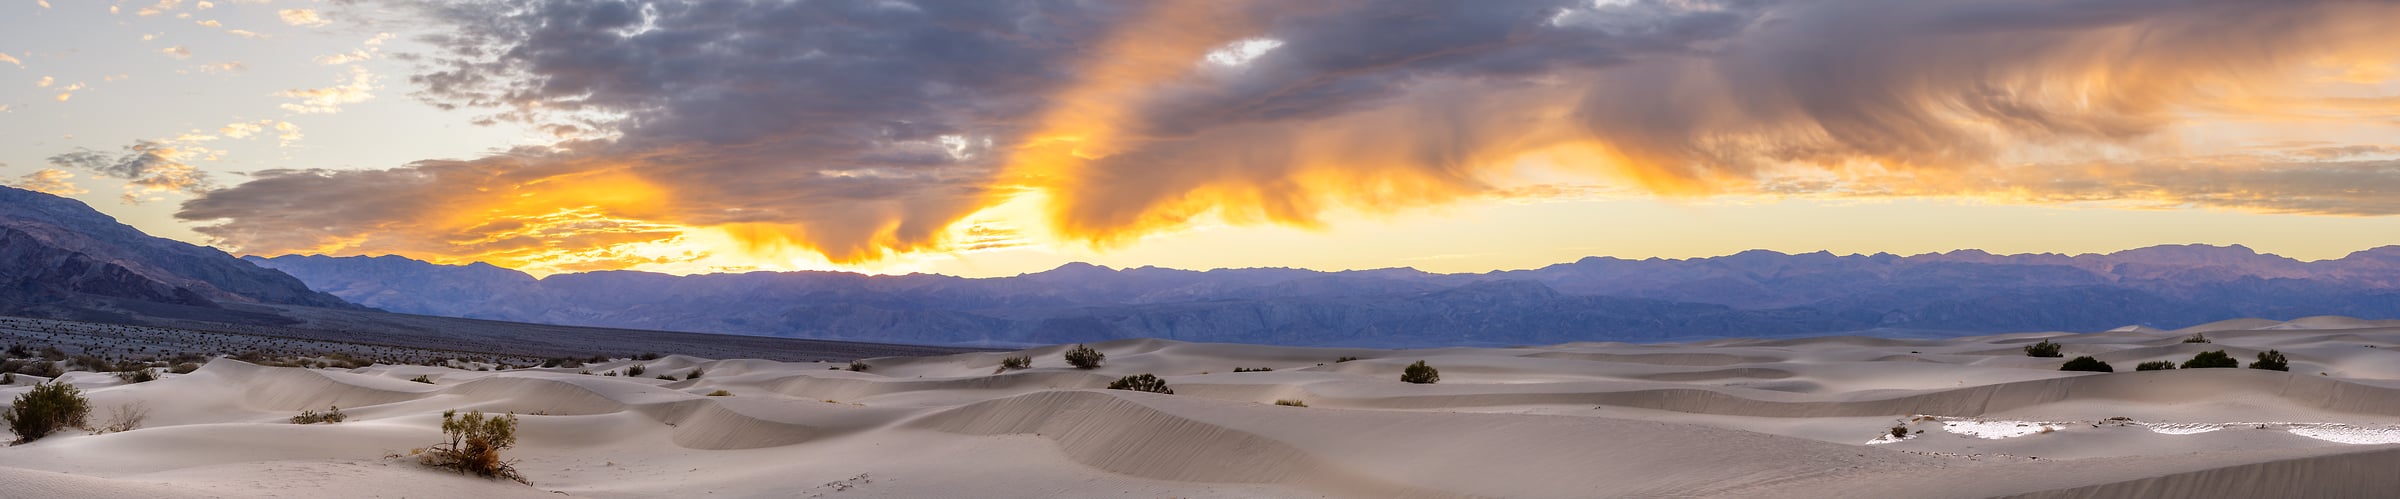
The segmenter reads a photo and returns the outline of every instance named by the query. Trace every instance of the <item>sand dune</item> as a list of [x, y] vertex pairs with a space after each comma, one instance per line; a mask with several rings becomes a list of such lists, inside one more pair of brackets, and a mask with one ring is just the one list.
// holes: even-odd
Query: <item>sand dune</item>
[[[151, 410], [143, 428], [100, 436], [74, 431], [0, 450], [0, 490], [45, 497], [411, 496], [548, 497], [1116, 496], [1499, 497], [1711, 496], [1738, 497], [2192, 497], [2373, 495], [2399, 485], [2400, 371], [2400, 327], [2389, 322], [2315, 316], [2293, 321], [2236, 320], [2175, 330], [2128, 328], [2088, 334], [2023, 333], [1938, 341], [1845, 337], [1668, 344], [1582, 343], [1547, 347], [1398, 350], [1299, 348], [1131, 340], [1092, 344], [1109, 356], [1097, 370], [1072, 370], [1059, 357], [1071, 344], [1008, 352], [861, 359], [862, 373], [842, 363], [668, 357], [559, 368], [483, 371], [387, 364], [348, 370], [263, 367], [225, 358], [151, 383], [125, 384], [103, 373], [73, 372], [60, 378], [86, 389], [98, 420], [131, 403]], [[533, 486], [458, 476], [389, 456], [440, 441], [438, 413], [451, 409], [519, 413], [522, 441], [511, 452]], [[2214, 369], [2125, 372], [2144, 360], [2183, 360], [2211, 349], [2245, 360], [2270, 349], [2290, 356], [2292, 370]], [[2115, 365], [2117, 373], [2062, 372], [2057, 358], [2027, 358], [2021, 347], [2044, 339]], [[1118, 376], [1160, 374], [1176, 395], [1101, 390]], [[1438, 385], [1401, 384], [1397, 373], [1418, 359], [1443, 369]], [[339, 424], [290, 425], [292, 414], [336, 406], [351, 416]], [[1032, 369], [999, 371], [1001, 358], [1032, 356]], [[39, 378], [23, 377], [0, 392], [11, 397]], [[2197, 331], [2213, 343], [2183, 343]]]

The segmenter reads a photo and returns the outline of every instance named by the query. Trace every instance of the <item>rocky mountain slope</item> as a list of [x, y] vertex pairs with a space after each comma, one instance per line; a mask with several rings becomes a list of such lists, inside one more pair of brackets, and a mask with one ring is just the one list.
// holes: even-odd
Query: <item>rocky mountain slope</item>
[[223, 310], [225, 304], [269, 304], [343, 308], [359, 308], [338, 297], [313, 290], [287, 274], [259, 267], [215, 249], [149, 236], [77, 201], [38, 192], [0, 187], [0, 261], [10, 262], [0, 272], [0, 314], [106, 318], [130, 313], [202, 316], [236, 313]]

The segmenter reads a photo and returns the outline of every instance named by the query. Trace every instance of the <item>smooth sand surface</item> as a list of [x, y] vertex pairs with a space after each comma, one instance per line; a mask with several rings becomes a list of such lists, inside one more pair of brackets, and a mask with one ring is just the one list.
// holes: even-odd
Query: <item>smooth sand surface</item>
[[[1667, 344], [1580, 343], [1545, 347], [1396, 350], [1279, 347], [1136, 340], [1092, 344], [1109, 357], [1099, 370], [1072, 370], [1060, 357], [1069, 346], [928, 357], [866, 359], [867, 373], [839, 370], [847, 364], [669, 358], [499, 372], [383, 365], [344, 371], [264, 367], [219, 358], [196, 372], [131, 386], [98, 372], [66, 375], [93, 400], [95, 425], [130, 403], [149, 408], [143, 428], [98, 436], [74, 430], [0, 451], [0, 492], [25, 497], [1002, 497], [2361, 497], [2400, 491], [2400, 398], [2400, 322], [2321, 317], [2288, 321], [2234, 320], [2176, 330], [2129, 328], [2091, 334], [2031, 333], [1939, 340], [1838, 337]], [[430, 470], [401, 455], [441, 440], [439, 413], [451, 409], [518, 413], [521, 441], [508, 452], [532, 486]], [[2248, 365], [2258, 352], [2277, 350], [2291, 358], [2290, 373], [2242, 368], [2129, 372], [2143, 360], [2181, 361], [2220, 348]], [[1120, 375], [1163, 376], [1175, 395], [1101, 389]], [[333, 406], [351, 417], [339, 424], [295, 425], [286, 420], [300, 411]], [[1440, 384], [1398, 382], [1403, 367], [1420, 359], [1442, 370]], [[2108, 374], [2058, 371], [2063, 360], [2087, 354], [2118, 369]], [[2021, 347], [2046, 339], [2064, 345], [2064, 358], [2027, 358]], [[1002, 357], [1032, 356], [1032, 369], [997, 372]], [[39, 378], [22, 377], [0, 394], [13, 397]], [[640, 364], [643, 376], [602, 376]], [[1306, 408], [1273, 405], [1279, 398], [1305, 401]], [[2213, 343], [2183, 343], [2196, 332]]]

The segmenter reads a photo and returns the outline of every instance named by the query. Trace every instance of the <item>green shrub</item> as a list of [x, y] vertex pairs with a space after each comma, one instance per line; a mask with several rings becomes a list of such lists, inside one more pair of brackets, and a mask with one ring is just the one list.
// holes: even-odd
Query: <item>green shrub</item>
[[1438, 370], [1430, 366], [1424, 360], [1420, 360], [1405, 368], [1401, 380], [1408, 383], [1423, 384], [1430, 384], [1437, 383], [1440, 378]]
[[1030, 367], [1030, 357], [1026, 356], [1011, 356], [1004, 358], [1001, 364], [1001, 370], [1025, 369]]
[[118, 372], [114, 375], [122, 381], [129, 384], [149, 382], [158, 379], [154, 371], [147, 368], [143, 368], [135, 370]]
[[686, 375], [684, 379], [688, 380], [699, 379], [705, 374], [705, 370], [700, 368], [696, 368]]
[[2030, 357], [2051, 358], [2062, 357], [2061, 349], [2061, 345], [2047, 340], [2041, 342], [2023, 347], [2023, 351]]
[[2176, 368], [2176, 363], [2169, 361], [2149, 361], [2137, 365], [2136, 371], [2172, 370]]
[[2213, 342], [2207, 338], [2201, 333], [2196, 333], [2182, 340], [2183, 343], [2191, 343], [2206, 344]]
[[1890, 428], [1890, 436], [1896, 440], [1905, 438], [1909, 434], [1909, 430], [1903, 425], [1900, 425]]
[[2184, 369], [2205, 368], [2235, 368], [2239, 367], [2238, 361], [2232, 358], [2222, 350], [2200, 352], [2192, 359], [2185, 362], [2180, 367]]
[[513, 413], [502, 416], [487, 417], [480, 411], [474, 411], [462, 416], [452, 410], [443, 412], [442, 429], [450, 440], [430, 446], [421, 458], [421, 462], [427, 465], [479, 476], [505, 478], [524, 483], [530, 483], [513, 468], [513, 462], [501, 458], [500, 452], [511, 447], [516, 441], [517, 418]]
[[669, 381], [678, 381], [678, 379], [671, 375], [662, 374], [655, 377], [657, 379]]
[[1167, 386], [1163, 380], [1151, 374], [1148, 373], [1123, 377], [1109, 384], [1106, 388], [1114, 390], [1127, 390], [1166, 394], [1175, 394], [1173, 390]]
[[327, 412], [319, 412], [312, 410], [303, 410], [300, 415], [290, 418], [290, 423], [295, 424], [338, 423], [346, 421], [347, 415], [339, 410], [338, 406], [331, 406]]
[[2064, 363], [2060, 370], [2065, 371], [2106, 372], [2113, 372], [2113, 368], [2106, 363], [2089, 356], [2079, 356]]
[[646, 374], [646, 364], [636, 364], [626, 369], [624, 375], [628, 377], [637, 377]]
[[1105, 354], [1079, 343], [1075, 348], [1068, 350], [1064, 355], [1065, 360], [1072, 366], [1081, 369], [1093, 369], [1099, 367], [1105, 358]]
[[730, 392], [722, 389], [718, 389], [705, 395], [715, 397], [730, 396], [734, 395]]
[[2256, 354], [2258, 359], [2249, 367], [2256, 369], [2260, 369], [2280, 371], [2289, 371], [2286, 357], [2278, 351], [2272, 350]]
[[54, 381], [36, 385], [16, 398], [8, 409], [0, 412], [0, 420], [4, 420], [18, 437], [17, 443], [31, 442], [65, 428], [85, 426], [90, 409], [89, 402], [74, 385]]
[[[420, 375], [408, 380], [414, 382], [428, 384], [434, 384], [435, 382], [426, 375]], [[583, 374], [589, 374], [589, 371], [584, 371]]]
[[1279, 399], [1275, 401], [1275, 405], [1281, 406], [1298, 407], [1307, 407], [1304, 401], [1296, 399]]

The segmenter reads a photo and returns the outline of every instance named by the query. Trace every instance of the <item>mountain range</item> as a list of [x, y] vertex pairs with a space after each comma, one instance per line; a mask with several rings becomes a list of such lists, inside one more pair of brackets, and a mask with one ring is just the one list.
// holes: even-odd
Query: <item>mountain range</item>
[[0, 313], [104, 320], [143, 315], [259, 321], [248, 312], [227, 309], [229, 304], [273, 304], [350, 309], [361, 308], [333, 295], [317, 292], [290, 275], [252, 265], [212, 248], [150, 236], [74, 200], [33, 191], [0, 187], [0, 261], [10, 262], [0, 270]]
[[561, 274], [541, 278], [486, 264], [440, 265], [399, 257], [288, 256], [246, 259], [296, 276], [312, 287], [363, 305], [396, 312], [540, 323], [867, 341], [970, 345], [1051, 344], [1137, 337], [1291, 345], [1404, 346], [1541, 344], [1579, 341], [1634, 341], [1852, 333], [1929, 336], [2028, 330], [2092, 331], [2128, 325], [2180, 326], [2241, 317], [2293, 318], [2316, 315], [2400, 318], [2400, 246], [2369, 249], [2335, 260], [2301, 261], [2236, 246], [2179, 245], [2080, 255], [2037, 254], [1999, 255], [1973, 250], [1909, 256], [1751, 251], [1714, 258], [1633, 260], [1597, 257], [1535, 269], [1469, 274], [1435, 274], [1405, 268], [1331, 272], [1274, 268], [1195, 271], [1149, 267], [1117, 269], [1078, 263], [1014, 277], [970, 278], [923, 274], [875, 276], [838, 272], [763, 272], [682, 276], [626, 271]]

